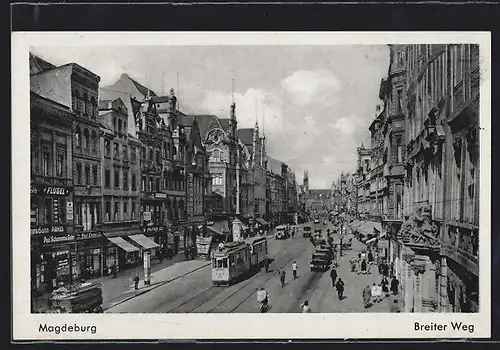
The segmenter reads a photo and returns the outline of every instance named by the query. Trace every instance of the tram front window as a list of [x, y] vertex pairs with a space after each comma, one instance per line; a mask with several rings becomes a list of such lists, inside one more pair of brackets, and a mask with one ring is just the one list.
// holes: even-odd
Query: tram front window
[[228, 266], [228, 259], [226, 258], [218, 258], [220, 259], [216, 259], [215, 263], [215, 267], [218, 268], [227, 268]]

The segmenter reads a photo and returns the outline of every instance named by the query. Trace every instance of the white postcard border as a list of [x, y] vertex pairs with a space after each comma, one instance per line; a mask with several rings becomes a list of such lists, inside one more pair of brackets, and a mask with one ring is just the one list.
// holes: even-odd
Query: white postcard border
[[[171, 32], [32, 32], [28, 33], [14, 32], [12, 36], [12, 208], [12, 254], [13, 340], [85, 340], [120, 339], [124, 340], [169, 339], [240, 339], [387, 338], [485, 338], [491, 336], [491, 258], [490, 254], [491, 240], [491, 190], [491, 41], [489, 32]], [[481, 134], [480, 139], [480, 222], [479, 245], [480, 257], [479, 298], [480, 312], [475, 314], [384, 314], [356, 313], [334, 314], [110, 314], [30, 314], [30, 233], [29, 220], [30, 184], [29, 87], [29, 71], [28, 54], [30, 45], [55, 47], [88, 46], [228, 45], [378, 45], [390, 43], [413, 44], [424, 43], [479, 43], [481, 56], [480, 115]], [[449, 331], [439, 332], [418, 332], [414, 330], [415, 322], [424, 323], [449, 324], [454, 321], [475, 325], [474, 333]], [[53, 334], [39, 331], [39, 326], [44, 325], [87, 325], [96, 326], [96, 332]]]

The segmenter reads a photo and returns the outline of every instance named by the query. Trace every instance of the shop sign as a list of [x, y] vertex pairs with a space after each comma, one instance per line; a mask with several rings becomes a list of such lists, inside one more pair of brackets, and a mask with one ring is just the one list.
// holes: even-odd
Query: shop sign
[[165, 199], [166, 198], [166, 194], [164, 193], [155, 193], [154, 197], [157, 198]]
[[36, 226], [37, 220], [36, 209], [31, 209], [30, 214], [30, 222], [31, 224], [35, 224]]
[[63, 243], [67, 242], [71, 242], [75, 240], [75, 235], [73, 234], [68, 234], [66, 235], [60, 235], [62, 236], [56, 235], [51, 235], [43, 237], [43, 244]]
[[66, 196], [69, 194], [69, 190], [68, 189], [64, 187], [52, 186], [44, 186], [42, 192], [47, 195], [60, 196]]
[[163, 227], [159, 226], [154, 226], [150, 227], [145, 227], [144, 229], [144, 233], [163, 232], [161, 231], [163, 231]]
[[143, 214], [143, 220], [146, 221], [151, 221], [152, 215], [151, 211], [144, 211]]
[[36, 187], [37, 186], [32, 184], [30, 188], [30, 194], [37, 194], [38, 192], [38, 188]]
[[76, 234], [76, 240], [84, 240], [89, 239], [100, 238], [101, 236], [100, 232], [80, 232]]
[[40, 227], [32, 228], [31, 230], [31, 234], [34, 235], [40, 235], [54, 233], [62, 233], [65, 231], [65, 227], [63, 226], [48, 226], [44, 227]]
[[60, 212], [59, 207], [59, 199], [55, 198], [53, 200], [53, 216], [54, 222], [59, 222], [59, 216]]
[[68, 201], [66, 205], [66, 214], [67, 220], [73, 220], [73, 203], [72, 201]]

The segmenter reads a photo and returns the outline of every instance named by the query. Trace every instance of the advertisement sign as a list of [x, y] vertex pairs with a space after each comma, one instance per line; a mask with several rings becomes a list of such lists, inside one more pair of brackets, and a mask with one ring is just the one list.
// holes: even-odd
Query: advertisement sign
[[164, 193], [155, 193], [154, 197], [156, 198], [160, 198], [162, 199], [166, 198], [166, 194]]
[[75, 235], [73, 234], [69, 234], [65, 235], [50, 235], [43, 237], [43, 244], [49, 244], [64, 243], [71, 242], [75, 240]]
[[66, 205], [66, 212], [67, 220], [73, 220], [73, 203], [72, 201], [68, 201]]
[[144, 233], [150, 233], [161, 232], [163, 231], [163, 227], [161, 226], [153, 226], [149, 227], [144, 227]]
[[36, 226], [37, 220], [37, 214], [36, 209], [34, 209], [32, 208], [30, 212], [30, 222], [31, 224], [35, 224]]
[[53, 216], [54, 222], [59, 222], [60, 217], [59, 204], [59, 199], [55, 198], [54, 198], [52, 202], [53, 202]]
[[90, 239], [99, 238], [101, 237], [101, 233], [99, 232], [79, 232], [81, 233], [76, 233], [76, 240], [83, 240]]
[[31, 234], [34, 235], [40, 235], [54, 233], [61, 233], [65, 232], [65, 227], [63, 226], [43, 226], [45, 227], [40, 227], [32, 228], [31, 230]]
[[69, 194], [69, 190], [67, 188], [58, 186], [43, 186], [42, 189], [42, 193], [46, 195], [61, 196], [66, 196]]
[[146, 221], [151, 221], [152, 215], [151, 211], [144, 211], [143, 214], [143, 220]]

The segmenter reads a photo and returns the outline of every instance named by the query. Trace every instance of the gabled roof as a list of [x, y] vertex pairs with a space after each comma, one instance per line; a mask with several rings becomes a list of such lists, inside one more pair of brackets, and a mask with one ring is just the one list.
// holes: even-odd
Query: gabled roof
[[244, 145], [249, 146], [253, 146], [253, 139], [254, 129], [252, 128], [245, 128], [241, 129], [238, 129], [237, 132], [237, 136]]
[[[128, 94], [133, 98], [137, 99], [141, 101], [148, 95], [148, 88], [134, 80], [124, 73], [120, 77], [115, 83], [109, 86], [101, 87], [110, 91], [114, 90], [114, 91]], [[152, 90], [149, 90], [150, 97], [157, 96]]]
[[272, 157], [268, 156], [267, 159], [267, 168], [266, 170], [274, 174], [279, 175], [281, 176], [282, 172], [282, 162]]
[[29, 57], [30, 70], [30, 74], [35, 74], [48, 70], [56, 68], [56, 66], [44, 60], [38, 56], [35, 55], [30, 52]]
[[102, 86], [99, 93], [100, 97], [100, 101], [109, 101], [109, 100], [113, 101], [117, 99], [121, 99], [127, 109], [128, 115], [127, 124], [128, 128], [128, 132], [135, 137], [137, 136], [135, 125], [136, 125], [135, 121], [135, 117], [134, 117], [138, 110], [134, 110], [132, 102], [130, 93], [121, 92], [110, 89]]
[[210, 124], [212, 119], [217, 117], [210, 115], [193, 115], [193, 117], [195, 117], [199, 127], [200, 133], [201, 138], [204, 139], [209, 129]]
[[230, 119], [228, 118], [219, 118], [217, 117], [218, 120], [220, 125], [221, 125], [222, 129], [227, 132], [230, 131]]

